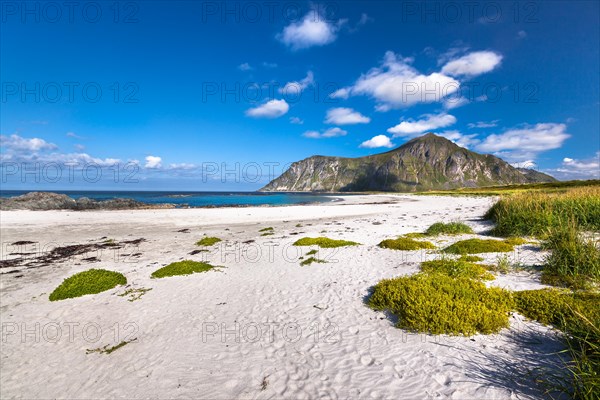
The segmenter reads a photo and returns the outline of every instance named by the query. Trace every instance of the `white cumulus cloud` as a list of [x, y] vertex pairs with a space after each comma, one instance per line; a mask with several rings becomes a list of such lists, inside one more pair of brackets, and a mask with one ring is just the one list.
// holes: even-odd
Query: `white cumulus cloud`
[[385, 55], [381, 66], [372, 69], [358, 79], [352, 86], [340, 89], [333, 93], [330, 97], [345, 98], [351, 95], [367, 95], [372, 97], [380, 103], [378, 110], [383, 111], [392, 108], [406, 107], [419, 103], [439, 102], [445, 97], [459, 90], [460, 83], [452, 77], [436, 72], [427, 75], [419, 72], [411, 64], [413, 60], [409, 58], [404, 58], [388, 50]]
[[600, 152], [597, 152], [594, 158], [592, 158], [585, 160], [580, 160], [569, 158], [564, 158], [562, 163], [564, 167], [575, 170], [583, 172], [588, 172], [594, 176], [600, 175]]
[[383, 147], [390, 148], [396, 146], [391, 141], [391, 140], [388, 136], [384, 135], [377, 135], [370, 139], [361, 143], [359, 147], [364, 148], [378, 148]]
[[351, 108], [340, 107], [329, 109], [327, 112], [325, 123], [332, 124], [342, 125], [357, 124], [365, 124], [370, 122], [370, 118], [365, 116]]
[[431, 114], [425, 114], [418, 120], [411, 120], [403, 121], [399, 124], [386, 130], [396, 137], [408, 137], [415, 136], [422, 133], [440, 128], [447, 127], [456, 123], [456, 119], [453, 115], [442, 113], [437, 115]]
[[303, 135], [304, 137], [316, 139], [338, 137], [347, 135], [347, 131], [344, 130], [338, 127], [332, 127], [322, 132], [316, 131], [306, 131]]
[[468, 128], [472, 129], [475, 128], [487, 128], [496, 127], [498, 124], [499, 120], [495, 120], [488, 122], [484, 121], [480, 121], [473, 123], [469, 123], [467, 124]]
[[329, 95], [330, 98], [336, 98], [347, 99], [350, 95], [350, 89], [348, 88], [340, 88]]
[[538, 152], [560, 148], [565, 140], [571, 136], [566, 132], [566, 125], [554, 123], [539, 123], [532, 126], [527, 126], [522, 128], [512, 129], [500, 134], [493, 134], [486, 137], [478, 147], [479, 151], [492, 152], [498, 152], [508, 150], [513, 150]]
[[557, 168], [551, 169], [545, 171], [557, 178], [565, 180], [574, 179], [600, 179], [600, 151], [593, 156], [587, 159], [576, 159], [567, 157], [563, 158], [561, 165]]
[[316, 10], [312, 8], [300, 21], [294, 22], [285, 27], [283, 31], [276, 36], [277, 39], [293, 50], [297, 50], [309, 48], [315, 46], [321, 46], [329, 44], [333, 42], [337, 39], [337, 34], [343, 21], [336, 23], [329, 21]]
[[284, 115], [289, 111], [289, 107], [288, 103], [284, 100], [278, 100], [274, 99], [267, 102], [259, 106], [250, 109], [246, 111], [246, 115], [255, 118], [276, 118], [280, 117]]
[[152, 156], [150, 155], [145, 157], [146, 162], [145, 164], [145, 168], [152, 169], [156, 169], [161, 167], [162, 158], [158, 156]]
[[567, 128], [565, 124], [555, 123], [540, 123], [533, 125], [525, 125], [521, 127], [511, 129], [499, 134], [492, 134], [483, 139], [474, 149], [480, 152], [491, 153], [510, 162], [522, 162], [526, 160], [535, 160], [538, 154], [542, 152], [555, 149], [560, 148], [563, 144], [570, 136], [566, 131]]
[[310, 86], [314, 84], [314, 76], [312, 71], [308, 71], [306, 77], [299, 81], [293, 81], [289, 82], [283, 87], [279, 89], [279, 92], [288, 95], [297, 95]]
[[456, 59], [450, 61], [443, 66], [441, 73], [453, 76], [462, 76], [473, 77], [493, 70], [501, 63], [502, 57], [500, 54], [490, 51], [479, 51], [477, 52], [473, 52]]
[[3, 150], [9, 151], [22, 152], [26, 151], [31, 152], [36, 152], [42, 150], [50, 150], [58, 148], [55, 144], [51, 143], [39, 138], [24, 138], [16, 134], [9, 135], [11, 136], [0, 135], [0, 146], [2, 146]]

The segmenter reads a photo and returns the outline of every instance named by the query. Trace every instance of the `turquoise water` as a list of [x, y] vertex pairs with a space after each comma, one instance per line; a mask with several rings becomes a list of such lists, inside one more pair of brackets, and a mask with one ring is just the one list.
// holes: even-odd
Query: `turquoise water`
[[[274, 193], [252, 192], [166, 192], [158, 191], [154, 192], [144, 191], [52, 191], [56, 193], [65, 194], [73, 198], [86, 197], [97, 200], [104, 200], [118, 198], [129, 198], [149, 204], [162, 204], [167, 203], [174, 204], [184, 207], [203, 207], [269, 205], [286, 205], [316, 203], [329, 202], [339, 200], [337, 196], [309, 193]], [[11, 197], [20, 195], [30, 192], [26, 191], [6, 190], [8, 191], [0, 191], [0, 197]]]

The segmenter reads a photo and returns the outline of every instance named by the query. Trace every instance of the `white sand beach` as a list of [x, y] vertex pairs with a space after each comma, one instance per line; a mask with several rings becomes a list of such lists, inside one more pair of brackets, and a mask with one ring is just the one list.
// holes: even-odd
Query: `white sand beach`
[[[342, 196], [343, 202], [299, 206], [115, 211], [1, 211], [2, 260], [18, 257], [17, 252], [31, 258], [57, 246], [93, 243], [112, 238], [116, 243], [143, 238], [143, 242], [76, 256], [44, 266], [4, 268], [0, 277], [2, 326], [0, 398], [67, 398], [326, 399], [369, 398], [404, 399], [448, 398], [463, 399], [543, 399], [543, 388], [536, 386], [535, 377], [560, 360], [555, 353], [563, 348], [553, 330], [513, 314], [510, 327], [496, 335], [465, 337], [416, 335], [394, 327], [393, 316], [371, 310], [365, 303], [369, 290], [382, 279], [415, 273], [421, 261], [438, 257], [436, 251], [396, 251], [377, 247], [379, 241], [406, 233], [422, 231], [435, 222], [465, 221], [479, 235], [490, 229], [490, 223], [481, 218], [496, 199], [489, 197], [450, 197], [395, 195]], [[94, 267], [123, 272], [129, 284], [99, 294], [52, 302], [47, 297], [66, 277]], [[319, 257], [328, 263], [300, 266], [300, 259], [310, 248], [291, 246], [295, 239], [322, 236], [359, 242], [360, 246], [319, 250]], [[154, 279], [149, 275], [161, 266], [184, 259], [206, 261], [223, 268], [193, 275]], [[542, 288], [536, 272], [519, 271], [499, 276], [488, 284], [515, 290]], [[509, 257], [529, 266], [540, 262], [545, 254], [533, 245], [521, 245]], [[204, 234], [224, 239], [208, 251], [190, 255]], [[434, 237], [431, 241], [439, 248], [471, 235]], [[121, 295], [129, 288], [152, 289], [134, 302]], [[124, 341], [131, 342], [109, 354], [85, 351], [119, 344]], [[274, 227], [274, 236], [261, 236], [260, 228]], [[485, 254], [486, 262], [496, 262], [497, 254]], [[25, 240], [34, 244], [12, 245]]]

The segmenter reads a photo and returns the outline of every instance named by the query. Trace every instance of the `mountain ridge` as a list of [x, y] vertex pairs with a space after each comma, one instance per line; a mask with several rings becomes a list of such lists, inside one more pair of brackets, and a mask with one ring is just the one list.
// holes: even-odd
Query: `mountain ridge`
[[292, 192], [350, 192], [373, 191], [406, 192], [488, 186], [523, 183], [550, 182], [556, 181], [553, 177], [533, 170], [515, 168], [502, 159], [489, 154], [480, 154], [461, 147], [445, 138], [431, 133], [427, 133], [386, 152], [355, 158], [315, 155], [293, 163], [284, 173], [267, 184], [259, 191]]

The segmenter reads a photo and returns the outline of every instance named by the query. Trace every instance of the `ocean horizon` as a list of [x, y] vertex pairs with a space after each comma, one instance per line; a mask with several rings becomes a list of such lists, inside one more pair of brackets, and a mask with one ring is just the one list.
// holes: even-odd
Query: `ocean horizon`
[[74, 199], [85, 197], [99, 201], [115, 199], [131, 199], [148, 204], [173, 204], [179, 207], [212, 207], [235, 206], [261, 206], [268, 205], [272, 206], [293, 205], [339, 201], [339, 196], [324, 194], [290, 192], [282, 193], [278, 192], [238, 191], [120, 191], [98, 190], [0, 190], [0, 197], [5, 198], [13, 197], [36, 191], [64, 194]]

